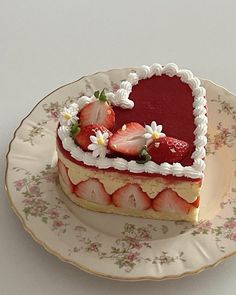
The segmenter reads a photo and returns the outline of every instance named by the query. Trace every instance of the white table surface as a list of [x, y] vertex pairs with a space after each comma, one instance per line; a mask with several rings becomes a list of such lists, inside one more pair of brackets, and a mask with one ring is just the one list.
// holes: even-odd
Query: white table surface
[[94, 277], [58, 260], [33, 241], [23, 229], [18, 219], [10, 208], [4, 190], [5, 155], [8, 148], [8, 144], [21, 120], [41, 98], [56, 88], [80, 77], [97, 71], [120, 67], [135, 66], [157, 62], [164, 64], [173, 61], [181, 67], [188, 67], [198, 76], [210, 79], [236, 93], [236, 19], [235, 15], [236, 5], [235, 1], [211, 1], [207, 0], [189, 1], [130, 1], [126, 0], [112, 1], [88, 1], [42, 0], [38, 1], [28, 0], [0, 1], [0, 162], [1, 167], [0, 232], [0, 295], [23, 294], [58, 294], [131, 294], [160, 294], [164, 295], [205, 294], [235, 294], [236, 284], [236, 257], [231, 258], [215, 268], [205, 271], [198, 275], [176, 280], [159, 282], [120, 282]]

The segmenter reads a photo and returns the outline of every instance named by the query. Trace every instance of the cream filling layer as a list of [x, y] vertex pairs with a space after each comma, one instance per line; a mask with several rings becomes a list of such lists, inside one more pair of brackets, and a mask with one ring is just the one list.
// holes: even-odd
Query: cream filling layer
[[115, 172], [103, 170], [94, 171], [94, 170], [75, 163], [66, 158], [60, 151], [57, 147], [58, 157], [64, 164], [68, 169], [68, 175], [72, 183], [75, 185], [82, 181], [86, 181], [90, 178], [97, 178], [104, 186], [108, 194], [112, 194], [118, 189], [128, 183], [135, 183], [139, 185], [145, 193], [146, 192], [151, 199], [154, 199], [158, 193], [167, 188], [169, 188], [176, 192], [176, 193], [189, 203], [191, 203], [195, 201], [199, 195], [200, 189], [200, 182], [179, 181], [171, 182], [166, 179], [162, 177], [148, 177]]

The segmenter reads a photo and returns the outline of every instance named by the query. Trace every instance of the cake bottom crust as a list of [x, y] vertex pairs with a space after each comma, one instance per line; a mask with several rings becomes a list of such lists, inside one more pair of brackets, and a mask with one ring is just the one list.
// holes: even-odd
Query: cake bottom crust
[[198, 222], [198, 216], [199, 208], [194, 207], [186, 214], [180, 214], [176, 212], [159, 212], [154, 210], [150, 208], [146, 210], [130, 209], [126, 208], [122, 208], [114, 206], [113, 204], [105, 205], [100, 204], [86, 200], [79, 197], [75, 194], [70, 192], [70, 191], [60, 175], [59, 176], [59, 180], [61, 187], [63, 191], [67, 196], [70, 200], [81, 207], [97, 212], [99, 212], [115, 214], [139, 217], [150, 219], [176, 220], [181, 221]]

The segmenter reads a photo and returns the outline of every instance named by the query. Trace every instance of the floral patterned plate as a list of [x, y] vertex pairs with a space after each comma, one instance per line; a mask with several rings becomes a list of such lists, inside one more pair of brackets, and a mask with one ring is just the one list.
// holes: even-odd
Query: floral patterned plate
[[88, 272], [104, 277], [122, 280], [141, 280], [148, 279], [157, 280], [169, 278], [178, 278], [188, 274], [197, 273], [211, 266], [236, 253], [236, 148], [235, 144], [236, 134], [236, 97], [223, 88], [205, 80], [201, 80], [207, 90], [207, 95], [209, 106], [209, 122], [210, 128], [208, 138], [207, 170], [203, 189], [200, 222], [195, 225], [184, 222], [159, 221], [91, 212], [78, 207], [68, 200], [62, 192], [58, 184], [56, 167], [57, 157], [55, 149], [56, 130], [59, 110], [63, 105], [71, 103], [83, 94], [91, 95], [95, 90], [105, 88], [115, 90], [119, 82], [126, 78], [131, 69], [121, 69], [91, 75], [57, 89], [38, 103], [32, 111], [22, 122], [15, 134], [10, 146], [7, 158], [6, 184], [7, 190], [12, 207], [21, 220], [24, 227], [31, 235], [39, 243], [48, 251], [61, 259], [74, 265]]

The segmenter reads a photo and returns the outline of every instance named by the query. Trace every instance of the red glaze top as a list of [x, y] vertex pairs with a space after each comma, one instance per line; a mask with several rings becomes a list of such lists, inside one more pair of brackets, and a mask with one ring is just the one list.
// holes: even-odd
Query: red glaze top
[[116, 107], [114, 109], [116, 116], [116, 121], [115, 130], [121, 127], [126, 123], [133, 122], [137, 122], [143, 125], [149, 124], [153, 121], [155, 121], [159, 124], [163, 125], [163, 132], [168, 136], [174, 137], [178, 139], [186, 141], [189, 145], [189, 152], [185, 159], [180, 163], [184, 166], [192, 165], [193, 161], [191, 155], [195, 149], [193, 142], [195, 139], [194, 131], [196, 127], [194, 122], [193, 107], [193, 103], [194, 99], [191, 88], [185, 83], [182, 82], [178, 76], [170, 77], [166, 75], [161, 76], [154, 76], [150, 78], [139, 81], [137, 85], [133, 86], [130, 97], [134, 102], [134, 108], [130, 110], [126, 110]]

